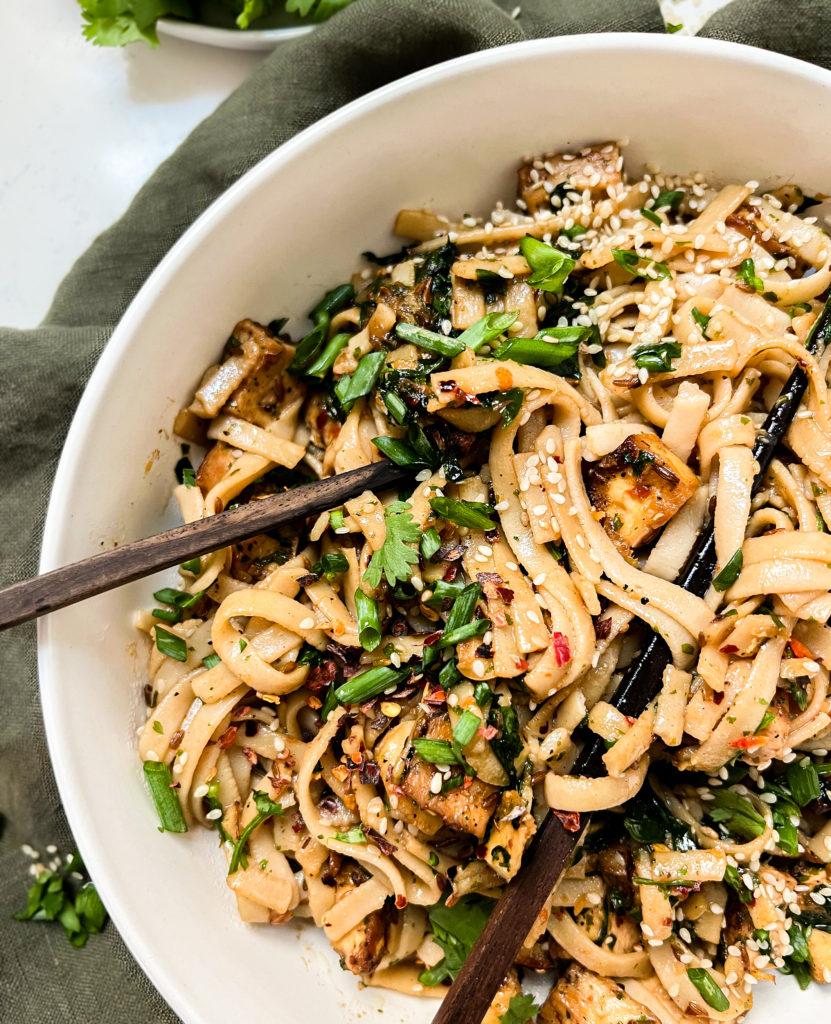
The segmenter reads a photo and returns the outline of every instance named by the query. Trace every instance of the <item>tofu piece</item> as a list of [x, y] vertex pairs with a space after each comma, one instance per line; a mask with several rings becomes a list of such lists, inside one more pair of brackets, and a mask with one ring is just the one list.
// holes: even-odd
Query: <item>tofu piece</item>
[[810, 933], [808, 940], [808, 946], [810, 957], [810, 973], [813, 980], [819, 983], [831, 983], [831, 933], [814, 927]]
[[614, 143], [603, 143], [583, 150], [578, 154], [545, 154], [541, 157], [523, 163], [518, 170], [518, 196], [526, 204], [528, 213], [533, 215], [540, 209], [549, 205], [549, 196], [557, 186], [566, 185], [579, 194], [588, 189], [593, 199], [606, 195], [607, 189], [621, 184], [620, 150]]
[[507, 1013], [511, 999], [522, 994], [522, 990], [516, 972], [511, 970], [497, 992], [483, 1019], [481, 1024], [501, 1024], [502, 1017]]
[[196, 482], [202, 491], [203, 495], [207, 495], [211, 489], [219, 483], [230, 470], [234, 461], [231, 447], [223, 441], [217, 441], [207, 452], [200, 465], [196, 475]]
[[632, 434], [613, 451], [597, 462], [590, 465], [587, 471], [587, 481], [589, 496], [595, 510], [601, 513], [604, 527], [616, 544], [624, 550], [638, 547], [653, 537], [656, 531], [670, 520], [696, 491], [699, 483], [697, 475], [687, 466], [654, 434]]
[[[373, 911], [369, 914], [357, 925], [340, 938], [332, 942], [332, 947], [340, 956], [342, 966], [357, 975], [368, 975], [378, 966], [386, 951], [387, 916], [382, 909]], [[350, 876], [350, 868], [346, 865], [339, 873], [335, 881], [337, 896], [335, 904], [355, 889], [362, 879]]]
[[230, 397], [225, 407], [225, 412], [259, 426], [266, 427], [276, 418], [286, 397], [287, 388], [285, 378], [285, 372], [289, 362], [288, 349], [282, 346], [282, 351], [278, 353], [263, 352], [251, 372]]
[[[430, 785], [437, 768], [412, 752], [412, 758], [400, 783], [403, 793], [421, 807], [439, 816], [450, 828], [473, 835], [481, 841], [484, 836], [498, 799], [499, 789], [474, 777], [468, 786], [464, 785], [443, 794], [432, 794]], [[448, 718], [439, 718], [432, 720], [425, 735], [429, 738], [447, 740], [452, 739], [452, 730]]]
[[540, 1011], [539, 1021], [549, 1024], [622, 1024], [633, 1022], [640, 1024], [658, 1024], [657, 1018], [641, 1003], [628, 996], [621, 985], [609, 978], [603, 978], [584, 968], [573, 963], [552, 989]]
[[537, 830], [534, 818], [528, 811], [526, 802], [517, 790], [508, 790], [502, 794], [487, 841], [484, 860], [505, 880], [510, 880], [517, 872], [521, 864], [524, 849]]

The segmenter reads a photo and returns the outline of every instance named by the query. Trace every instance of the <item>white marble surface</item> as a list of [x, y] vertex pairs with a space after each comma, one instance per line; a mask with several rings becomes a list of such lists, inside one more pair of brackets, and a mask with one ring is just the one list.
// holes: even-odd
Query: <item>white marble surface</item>
[[[79, 13], [74, 0], [27, 0], [26, 5], [0, 0], [0, 124], [4, 138], [0, 150], [0, 323], [21, 327], [36, 325], [46, 311], [57, 284], [90, 241], [121, 214], [140, 185], [201, 119], [240, 83], [264, 55], [217, 49], [167, 38], [156, 51], [138, 44], [121, 51], [93, 48], [81, 38]], [[711, 11], [723, 5], [726, 0], [666, 0], [661, 4], [668, 21], [684, 23], [686, 31], [694, 31]]]

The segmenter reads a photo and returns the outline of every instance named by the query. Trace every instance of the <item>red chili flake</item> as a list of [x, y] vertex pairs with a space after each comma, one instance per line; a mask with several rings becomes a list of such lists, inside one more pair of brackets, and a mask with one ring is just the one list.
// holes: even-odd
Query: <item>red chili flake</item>
[[571, 654], [569, 642], [565, 635], [560, 632], [555, 631], [552, 636], [552, 644], [557, 665], [561, 667], [566, 664], [571, 660]]
[[337, 675], [337, 666], [334, 660], [328, 659], [320, 664], [312, 667], [307, 678], [307, 685], [311, 690], [316, 691], [328, 687], [335, 679]]
[[242, 749], [244, 755], [249, 763], [253, 766], [257, 765], [258, 759], [256, 752], [249, 747], [245, 746]]
[[424, 696], [425, 703], [436, 704], [446, 703], [446, 693], [440, 686]]
[[438, 630], [431, 633], [424, 638], [424, 646], [431, 647], [438, 643], [442, 635], [442, 631]]
[[322, 706], [322, 701], [318, 698], [314, 696], [308, 696], [306, 699], [306, 705], [311, 708], [317, 710]]
[[442, 578], [444, 582], [451, 582], [455, 581], [460, 571], [460, 566], [455, 563], [451, 563], [447, 567]]
[[499, 538], [499, 534], [498, 529], [494, 529], [490, 530], [485, 530], [484, 535], [487, 541], [491, 544], [493, 544], [497, 542]]
[[397, 847], [374, 829], [366, 827], [364, 831], [366, 835], [379, 849], [382, 853], [389, 856], [396, 852]]
[[670, 892], [671, 894], [682, 899], [685, 898], [692, 893], [701, 891], [702, 886], [702, 882], [692, 882], [682, 886], [671, 887]]
[[720, 705], [724, 699], [725, 695], [723, 691], [717, 691], [713, 693], [712, 699], [714, 704]]
[[305, 824], [300, 813], [295, 813], [291, 826], [292, 830], [295, 834], [301, 833], [305, 828]]
[[485, 740], [489, 741], [497, 735], [497, 729], [491, 725], [487, 725], [479, 728], [477, 734]]
[[788, 643], [795, 657], [810, 660], [816, 660], [809, 648], [793, 636]]
[[181, 729], [177, 729], [172, 735], [169, 744], [169, 748], [173, 750], [177, 749], [181, 743], [184, 737], [184, 731]]
[[238, 730], [238, 725], [230, 725], [220, 737], [218, 741], [218, 746], [223, 750], [229, 748], [235, 741]]
[[552, 808], [552, 813], [560, 820], [564, 828], [568, 831], [574, 833], [579, 831], [581, 826], [581, 816], [579, 812], [563, 812]]
[[741, 737], [731, 741], [730, 746], [736, 749], [748, 751], [754, 750], [765, 743], [765, 736], [751, 735]]
[[396, 909], [401, 910], [405, 909], [408, 903], [406, 896], [402, 894], [398, 894], [400, 895], [396, 895], [395, 902]]
[[624, 715], [625, 718], [627, 722], [630, 726], [634, 725], [637, 720], [635, 717], [628, 715]]
[[516, 666], [519, 671], [527, 671], [529, 668], [529, 664], [527, 660], [523, 657], [517, 657], [516, 660]]
[[610, 617], [604, 617], [606, 618], [598, 619], [595, 623], [595, 632], [597, 639], [602, 640], [608, 638], [611, 632], [612, 625], [612, 621]]
[[720, 652], [729, 655], [734, 654], [738, 651], [738, 647], [733, 644], [727, 644], [720, 648]]
[[465, 776], [463, 783], [463, 789], [469, 789], [471, 786], [473, 781], [470, 776]]
[[496, 588], [500, 597], [504, 602], [505, 604], [510, 605], [514, 598], [514, 591], [507, 587], [499, 586]]
[[503, 582], [501, 575], [494, 572], [477, 572], [476, 577], [479, 582], [483, 584], [488, 583], [495, 583], [499, 584]]
[[452, 392], [457, 386], [456, 382], [451, 379], [442, 380], [439, 384], [439, 390], [443, 392]]

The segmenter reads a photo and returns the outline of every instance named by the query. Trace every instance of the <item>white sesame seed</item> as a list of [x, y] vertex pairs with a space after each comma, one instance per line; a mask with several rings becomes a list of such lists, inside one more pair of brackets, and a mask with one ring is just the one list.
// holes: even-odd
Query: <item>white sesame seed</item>
[[223, 813], [220, 808], [215, 808], [208, 812], [205, 816], [207, 820], [215, 821], [221, 818]]
[[300, 621], [298, 628], [302, 630], [308, 630], [313, 629], [315, 625], [315, 621], [313, 617], [306, 617]]
[[440, 794], [443, 781], [441, 774], [439, 772], [435, 772], [431, 779], [429, 788], [431, 793], [435, 795]]
[[207, 784], [202, 784], [194, 789], [193, 794], [194, 798], [201, 799], [208, 795], [209, 788]]

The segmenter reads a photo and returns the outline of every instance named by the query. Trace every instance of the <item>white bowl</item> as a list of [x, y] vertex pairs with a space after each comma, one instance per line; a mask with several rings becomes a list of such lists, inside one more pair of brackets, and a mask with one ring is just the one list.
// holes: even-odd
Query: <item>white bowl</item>
[[228, 29], [174, 19], [162, 18], [157, 23], [158, 31], [162, 34], [188, 41], [221, 48], [251, 51], [270, 51], [283, 42], [305, 35], [313, 30], [314, 25], [302, 25], [248, 30]]
[[[148, 535], [175, 522], [168, 499], [179, 447], [169, 433], [174, 416], [238, 319], [292, 315], [295, 329], [320, 292], [349, 275], [360, 250], [397, 248], [388, 230], [397, 207], [428, 205], [452, 214], [490, 210], [493, 198], [513, 194], [513, 170], [521, 154], [609, 138], [632, 140], [626, 151], [630, 170], [647, 160], [675, 170], [699, 169], [722, 180], [801, 181], [807, 188], [831, 192], [826, 162], [831, 142], [831, 73], [769, 53], [719, 42], [646, 35], [599, 35], [543, 40], [478, 53], [409, 77], [345, 107], [300, 134], [254, 168], [205, 213], [163, 260], [127, 311], [94, 371], [69, 433], [56, 478], [46, 525], [41, 569], [51, 569], [118, 542]], [[248, 927], [239, 923], [224, 878], [224, 864], [212, 834], [160, 835], [136, 758], [135, 729], [142, 719], [143, 658], [129, 620], [155, 588], [149, 579], [53, 615], [39, 624], [42, 703], [56, 777], [73, 832], [116, 926], [159, 991], [187, 1024], [216, 1024], [229, 1020], [296, 1024], [336, 1017], [347, 1024], [383, 1015], [384, 1022], [427, 1022], [436, 1005], [374, 990], [361, 991], [314, 929]], [[785, 979], [774, 988], [761, 985], [754, 1020], [768, 1024], [789, 1013], [793, 986]], [[795, 1004], [808, 1019], [829, 1009], [816, 986]]]

